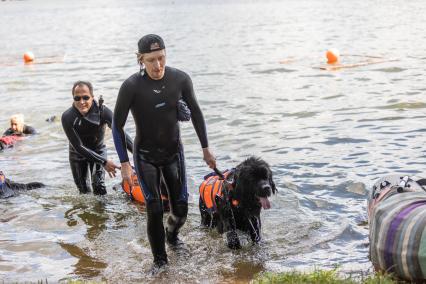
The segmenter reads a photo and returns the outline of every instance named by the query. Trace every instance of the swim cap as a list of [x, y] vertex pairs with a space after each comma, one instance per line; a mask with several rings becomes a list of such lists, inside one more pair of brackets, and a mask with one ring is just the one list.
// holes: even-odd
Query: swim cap
[[141, 53], [148, 53], [159, 50], [165, 49], [165, 46], [163, 40], [160, 36], [153, 34], [149, 34], [144, 36], [139, 40], [138, 45], [138, 52]]

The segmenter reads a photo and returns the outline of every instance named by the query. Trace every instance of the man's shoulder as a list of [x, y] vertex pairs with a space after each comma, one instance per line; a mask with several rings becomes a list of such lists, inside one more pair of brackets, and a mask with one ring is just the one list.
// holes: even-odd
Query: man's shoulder
[[185, 71], [172, 67], [166, 66], [166, 72], [168, 71], [169, 73], [173, 75], [174, 78], [179, 79], [185, 80], [190, 79], [190, 77]]
[[133, 84], [137, 82], [141, 77], [140, 72], [137, 72], [133, 74], [128, 77], [123, 83], [123, 85]]
[[74, 108], [74, 107], [70, 106], [72, 107], [70, 107], [66, 110], [63, 113], [61, 118], [63, 122], [65, 120], [71, 119], [77, 116], [77, 114]]

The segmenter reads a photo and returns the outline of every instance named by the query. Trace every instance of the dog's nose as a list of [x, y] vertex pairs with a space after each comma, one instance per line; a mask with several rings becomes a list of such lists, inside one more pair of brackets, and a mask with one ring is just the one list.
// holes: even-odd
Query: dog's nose
[[271, 191], [271, 186], [269, 185], [263, 185], [262, 188], [264, 191]]

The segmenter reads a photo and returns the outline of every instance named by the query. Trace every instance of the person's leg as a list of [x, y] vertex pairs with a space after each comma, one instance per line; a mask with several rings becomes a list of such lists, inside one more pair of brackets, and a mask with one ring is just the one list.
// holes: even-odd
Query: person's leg
[[175, 246], [183, 243], [178, 238], [179, 231], [186, 221], [188, 210], [188, 196], [186, 179], [185, 166], [183, 152], [180, 152], [171, 163], [163, 167], [163, 172], [164, 180], [169, 191], [169, 197], [171, 212], [168, 217], [167, 222], [166, 233], [167, 243]]
[[104, 168], [100, 165], [96, 163], [90, 163], [90, 168], [91, 172], [92, 182], [93, 193], [96, 195], [104, 195], [107, 193], [105, 185], [105, 173]]
[[163, 207], [164, 212], [169, 212], [170, 210], [169, 200], [168, 195], [167, 187], [165, 183], [164, 178], [165, 177], [161, 176], [160, 181], [160, 191]]
[[80, 193], [86, 193], [90, 192], [90, 186], [89, 188], [87, 177], [88, 179], [88, 163], [86, 160], [76, 159], [72, 159], [71, 156], [69, 161], [74, 181]]
[[161, 172], [157, 166], [143, 160], [135, 155], [134, 156], [135, 169], [138, 177], [138, 180], [142, 188], [146, 204], [147, 216], [147, 233], [154, 259], [154, 264], [160, 267], [168, 263], [165, 245], [165, 235], [163, 221], [163, 208], [159, 189]]

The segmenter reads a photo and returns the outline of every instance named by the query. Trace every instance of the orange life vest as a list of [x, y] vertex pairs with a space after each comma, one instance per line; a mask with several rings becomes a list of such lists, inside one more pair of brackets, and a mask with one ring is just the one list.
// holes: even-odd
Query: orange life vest
[[[137, 176], [134, 172], [131, 177], [132, 182], [132, 186], [131, 187], [127, 181], [123, 181], [122, 183], [122, 187], [123, 189], [127, 194], [129, 196], [135, 200], [139, 202], [144, 204], [145, 202], [144, 196], [143, 193], [142, 188], [138, 182]], [[164, 201], [168, 201], [168, 197], [166, 195], [162, 194], [161, 195], [161, 199]]]
[[[212, 175], [203, 181], [199, 188], [200, 197], [206, 206], [208, 210], [213, 212], [217, 210], [217, 205], [215, 199], [215, 195], [223, 196], [222, 187], [223, 189], [224, 180], [219, 178], [220, 177], [216, 175]], [[237, 206], [240, 201], [232, 199], [232, 205]], [[226, 179], [232, 171], [225, 171], [224, 174], [224, 178]], [[232, 191], [232, 186], [231, 189]]]

